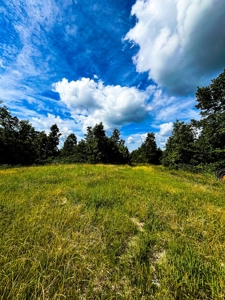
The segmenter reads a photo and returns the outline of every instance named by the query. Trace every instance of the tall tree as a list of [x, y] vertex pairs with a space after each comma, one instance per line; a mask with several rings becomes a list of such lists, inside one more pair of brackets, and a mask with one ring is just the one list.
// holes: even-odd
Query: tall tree
[[108, 144], [109, 151], [108, 149], [108, 155], [109, 163], [118, 164], [123, 164], [130, 163], [130, 154], [128, 149], [125, 145], [125, 141], [122, 139], [120, 137], [121, 134], [119, 130], [115, 128], [113, 131], [112, 135], [109, 139]]
[[63, 146], [61, 150], [61, 155], [64, 157], [66, 157], [74, 155], [75, 151], [75, 147], [77, 144], [77, 138], [74, 133], [71, 133], [66, 139]]
[[87, 149], [88, 161], [91, 163], [105, 163], [108, 161], [107, 144], [108, 139], [105, 133], [104, 127], [101, 121], [100, 123], [95, 125], [93, 129], [90, 127], [87, 128], [87, 132], [85, 140], [86, 140]]
[[36, 143], [37, 133], [32, 125], [26, 120], [21, 120], [19, 123], [19, 129], [17, 143], [17, 150], [16, 150], [18, 154], [18, 163], [22, 164], [23, 165], [29, 165], [35, 163], [37, 155], [37, 150]]
[[[86, 161], [91, 163], [95, 163], [94, 146], [94, 137], [93, 128], [90, 126], [88, 126], [87, 129], [87, 133], [85, 135], [85, 142], [86, 148], [85, 146], [86, 152], [85, 150], [86, 156]], [[82, 145], [83, 147], [83, 144]]]
[[37, 132], [37, 136], [35, 141], [36, 145], [37, 154], [36, 159], [36, 163], [41, 164], [45, 162], [48, 157], [48, 138], [47, 134], [43, 131], [39, 132]]
[[133, 162], [145, 163], [154, 164], [160, 164], [160, 160], [162, 153], [161, 149], [157, 147], [157, 146], [154, 133], [148, 133], [146, 138], [145, 140], [137, 150], [135, 150], [131, 153]]
[[5, 106], [1, 107], [0, 108], [0, 163], [7, 164], [18, 164], [17, 144], [18, 137], [19, 133], [19, 121], [17, 117], [12, 117], [8, 110]]
[[166, 144], [166, 148], [163, 153], [162, 160], [163, 165], [175, 168], [185, 164], [191, 164], [194, 156], [194, 145], [195, 137], [193, 129], [191, 125], [192, 124], [186, 124], [177, 120], [173, 125], [173, 129], [172, 134], [168, 139]]
[[212, 80], [212, 82], [209, 86], [200, 88], [200, 87], [197, 88], [196, 97], [198, 103], [196, 106], [196, 108], [200, 109], [201, 120], [199, 122], [195, 122], [199, 129], [200, 133], [197, 143], [199, 151], [199, 156], [200, 162], [205, 163], [213, 163], [225, 160], [225, 69], [217, 78]]
[[48, 157], [57, 157], [59, 153], [58, 144], [59, 146], [59, 139], [61, 135], [61, 134], [57, 125], [55, 124], [50, 127], [50, 132], [48, 136], [48, 143], [47, 145]]
[[154, 133], [148, 133], [145, 141], [141, 146], [145, 162], [152, 164], [159, 164], [160, 162], [161, 154], [162, 154], [160, 149], [157, 146]]
[[85, 141], [85, 140], [81, 139], [83, 140], [80, 140], [75, 149], [75, 153], [73, 158], [73, 162], [81, 163], [85, 163], [88, 162], [88, 156], [87, 145]]

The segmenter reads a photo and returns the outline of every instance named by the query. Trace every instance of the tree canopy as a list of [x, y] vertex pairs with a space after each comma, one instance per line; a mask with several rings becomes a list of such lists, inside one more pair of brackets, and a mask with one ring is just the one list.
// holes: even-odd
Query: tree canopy
[[131, 153], [132, 159], [133, 162], [142, 163], [156, 164], [160, 164], [160, 159], [162, 155], [162, 152], [160, 148], [158, 148], [156, 142], [154, 133], [148, 133], [146, 138], [145, 140], [137, 150], [135, 150]]
[[45, 163], [57, 159], [65, 162], [82, 163], [99, 163], [122, 164], [133, 162], [137, 163], [160, 164], [173, 168], [183, 168], [188, 166], [192, 168], [199, 169], [205, 166], [210, 166], [215, 169], [219, 166], [225, 166], [225, 70], [215, 79], [213, 79], [210, 85], [205, 87], [197, 87], [196, 96], [196, 108], [200, 110], [200, 120], [191, 120], [189, 124], [178, 120], [174, 122], [171, 136], [167, 140], [164, 151], [157, 147], [155, 136], [153, 132], [147, 133], [146, 138], [139, 148], [130, 153], [118, 129], [114, 129], [110, 137], [107, 136], [102, 122], [92, 127], [88, 125], [85, 138], [78, 142], [75, 133], [69, 134], [64, 143], [61, 149], [59, 149], [60, 138], [61, 134], [56, 124], [52, 125], [48, 134], [43, 131], [39, 132], [26, 120], [19, 120], [16, 116], [12, 116], [7, 108], [0, 103], [0, 164], [7, 164], [14, 165], [18, 164], [25, 165]]
[[0, 109], [0, 164], [18, 165], [19, 164], [23, 165], [40, 164], [50, 162], [57, 159], [63, 162], [76, 163], [104, 163], [121, 164], [130, 163], [130, 154], [127, 147], [125, 145], [125, 141], [120, 138], [120, 133], [118, 129], [114, 129], [111, 137], [107, 137], [102, 123], [96, 124], [93, 128], [89, 126], [85, 135], [85, 139], [77, 142], [77, 138], [74, 133], [68, 135], [61, 149], [58, 148], [61, 134], [57, 125], [55, 124], [50, 127], [49, 135], [42, 131], [40, 132], [35, 130], [33, 126], [26, 120], [20, 120], [16, 117], [13, 117], [5, 106], [1, 106]]
[[212, 169], [225, 165], [225, 69], [217, 78], [212, 80], [210, 85], [205, 87], [197, 87], [196, 98], [197, 103], [196, 108], [200, 110], [200, 120], [191, 120], [190, 124], [185, 124], [182, 122], [177, 121], [174, 123], [172, 135], [168, 138], [163, 156], [162, 162], [165, 166], [176, 167], [181, 167], [186, 165], [193, 166], [200, 169], [203, 167], [207, 166]]
[[191, 164], [192, 158], [193, 160], [194, 146], [194, 133], [191, 125], [190, 124], [186, 124], [177, 120], [175, 121], [173, 125], [172, 135], [168, 138], [165, 151], [163, 153], [162, 159], [162, 163], [166, 166], [177, 168], [181, 165], [184, 164]]

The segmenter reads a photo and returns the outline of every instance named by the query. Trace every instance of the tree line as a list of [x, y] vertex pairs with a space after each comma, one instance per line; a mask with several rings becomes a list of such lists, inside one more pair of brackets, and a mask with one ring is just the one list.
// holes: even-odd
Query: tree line
[[107, 136], [102, 123], [97, 124], [93, 127], [89, 126], [85, 135], [85, 138], [78, 142], [75, 134], [71, 133], [66, 139], [61, 149], [58, 148], [61, 134], [56, 124], [52, 125], [48, 134], [43, 131], [38, 131], [26, 120], [20, 120], [16, 117], [13, 117], [5, 106], [0, 106], [0, 164], [17, 165], [43, 164], [56, 160], [67, 163], [90, 163], [127, 164], [133, 162], [137, 163], [162, 164], [167, 167], [197, 170], [207, 167], [216, 169], [218, 167], [225, 166], [225, 69], [208, 87], [197, 87], [196, 97], [197, 103], [196, 108], [200, 110], [201, 119], [197, 121], [192, 119], [189, 124], [178, 120], [173, 123], [173, 128], [171, 136], [167, 140], [164, 151], [157, 147], [154, 133], [148, 133], [145, 140], [139, 148], [130, 153], [123, 139], [121, 139], [119, 129], [114, 129], [110, 137]]
[[7, 107], [3, 106], [4, 107], [0, 107], [0, 164], [17, 165], [19, 164], [24, 165], [30, 165], [36, 163], [38, 164], [46, 161], [50, 158], [52, 159], [58, 156], [59, 152], [58, 148], [60, 133], [58, 128], [56, 124], [51, 126], [50, 131], [48, 135], [43, 131], [40, 132], [35, 130], [28, 120], [20, 120], [16, 117], [17, 116], [13, 117], [8, 110]]
[[196, 108], [200, 110], [200, 117], [201, 115], [200, 121], [192, 120], [187, 124], [178, 120], [174, 122], [172, 134], [168, 139], [163, 153], [161, 162], [164, 165], [171, 168], [185, 168], [193, 170], [210, 169], [208, 170], [216, 169], [220, 167], [225, 167], [225, 69], [217, 78], [212, 80], [210, 85], [202, 88], [197, 87], [196, 97], [197, 103]]
[[[30, 124], [28, 120], [19, 120], [16, 116], [12, 116], [6, 106], [0, 106], [0, 164], [15, 165], [23, 165], [42, 164], [49, 163], [53, 161], [60, 161], [66, 163], [88, 163], [127, 164], [131, 163], [132, 157], [121, 136], [119, 129], [114, 129], [112, 134], [109, 138], [105, 132], [104, 127], [102, 123], [97, 124], [92, 128], [91, 126], [87, 127], [87, 132], [84, 139], [78, 142], [76, 135], [72, 133], [68, 135], [61, 149], [59, 149], [60, 138], [61, 134], [57, 125], [55, 124], [50, 127], [49, 135], [42, 131], [38, 131]], [[136, 152], [140, 154], [133, 157], [138, 157], [137, 162], [159, 163], [160, 156], [157, 149], [154, 133], [149, 133], [141, 148]], [[155, 150], [156, 154], [153, 153]]]

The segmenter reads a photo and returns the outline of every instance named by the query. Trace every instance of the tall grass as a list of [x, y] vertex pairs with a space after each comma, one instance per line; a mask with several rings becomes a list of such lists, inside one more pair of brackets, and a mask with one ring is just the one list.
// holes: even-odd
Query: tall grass
[[0, 171], [0, 299], [154, 299], [158, 300], [187, 299], [225, 299], [225, 185], [208, 174], [193, 174], [182, 171], [170, 171], [160, 166], [141, 166], [131, 167], [127, 166], [79, 165], [57, 165], [37, 167], [4, 169]]

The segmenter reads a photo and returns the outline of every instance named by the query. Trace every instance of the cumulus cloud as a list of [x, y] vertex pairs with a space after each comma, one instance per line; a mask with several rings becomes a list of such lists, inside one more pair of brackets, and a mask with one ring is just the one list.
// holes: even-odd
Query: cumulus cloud
[[96, 123], [103, 122], [106, 129], [121, 126], [133, 122], [140, 122], [144, 120], [149, 113], [150, 109], [148, 102], [150, 94], [150, 90], [141, 91], [133, 87], [123, 87], [119, 85], [114, 86], [110, 85], [106, 85], [100, 80], [97, 82], [88, 78], [82, 78], [76, 81], [69, 82], [65, 77], [62, 81], [58, 82], [53, 85], [54, 90], [60, 94], [61, 101], [66, 104], [70, 110], [71, 114], [76, 121], [83, 124], [85, 131], [87, 126], [94, 126]]
[[84, 136], [81, 132], [81, 127], [80, 125], [75, 123], [73, 119], [59, 116], [51, 113], [47, 113], [47, 115], [44, 115], [40, 112], [36, 111], [32, 109], [29, 109], [21, 105], [19, 107], [18, 103], [12, 102], [9, 107], [10, 107], [10, 111], [11, 113], [19, 118], [19, 120], [26, 120], [28, 119], [29, 121], [36, 130], [40, 131], [44, 131], [47, 133], [49, 132], [50, 128], [53, 124], [57, 124], [58, 127], [64, 139], [72, 132], [76, 134], [79, 140], [80, 139]]
[[139, 144], [143, 143], [146, 139], [147, 135], [147, 133], [142, 133], [144, 134], [133, 134], [128, 137], [126, 141], [127, 141], [128, 144]]
[[170, 96], [166, 93], [160, 88], [154, 85], [148, 86], [148, 90], [151, 95], [151, 101], [149, 105], [149, 109], [151, 110], [151, 116], [155, 119], [156, 123], [158, 122], [162, 122], [166, 123], [178, 119], [182, 120], [187, 121], [191, 119], [199, 119], [199, 112], [194, 108], [196, 104], [196, 99], [192, 96], [188, 97], [178, 96]]
[[[158, 126], [157, 127], [158, 131], [156, 132], [155, 133], [156, 142], [158, 146], [162, 149], [163, 149], [165, 145], [167, 140], [171, 135], [173, 127], [173, 122], [169, 122], [167, 123], [163, 123]], [[137, 149], [146, 139], [147, 135], [147, 133], [143, 133], [141, 134], [137, 133], [135, 134], [131, 134], [126, 140], [127, 145], [128, 143], [128, 148], [131, 150]]]
[[165, 145], [168, 138], [171, 134], [173, 127], [173, 122], [168, 122], [170, 123], [164, 123], [159, 126], [160, 131], [155, 134], [157, 144], [162, 148], [164, 148]]
[[146, 140], [147, 134], [148, 133], [135, 133], [130, 135], [125, 139], [125, 141], [127, 146], [130, 152], [136, 149], [138, 149], [138, 147], [140, 147], [142, 143]]
[[57, 124], [61, 134], [60, 146], [62, 146], [62, 144], [65, 140], [68, 135], [72, 133], [75, 133], [78, 138], [79, 141], [83, 136], [81, 133], [79, 125], [76, 124], [73, 120], [69, 119], [63, 119], [59, 116], [56, 116], [52, 114], [48, 113], [47, 116], [39, 115], [34, 116], [30, 118], [30, 121], [35, 128], [36, 129], [40, 131], [44, 131], [48, 133], [50, 129], [50, 128], [53, 124]]
[[57, 124], [58, 127], [61, 134], [59, 144], [59, 148], [61, 148], [69, 134], [74, 133], [78, 139], [78, 140], [82, 140], [83, 136], [80, 130], [79, 125], [75, 124], [73, 120], [69, 119], [62, 119], [60, 116], [56, 116], [52, 114], [48, 113], [47, 116], [40, 115], [34, 116], [30, 118], [30, 121], [36, 130], [40, 131], [44, 131], [48, 134], [50, 130], [50, 128], [53, 124]]
[[209, 84], [210, 79], [222, 71], [225, 65], [225, 57], [224, 53], [225, 43], [225, 8], [224, 1], [218, 0], [201, 0], [197, 1], [187, 0], [137, 0], [132, 9], [131, 14], [136, 16], [137, 22], [135, 26], [126, 35], [125, 40], [129, 40], [139, 45], [140, 49], [134, 59], [136, 66], [137, 72], [149, 72], [149, 76], [161, 86], [166, 87], [168, 92], [178, 95], [189, 95], [195, 93], [197, 84], [200, 86]]

